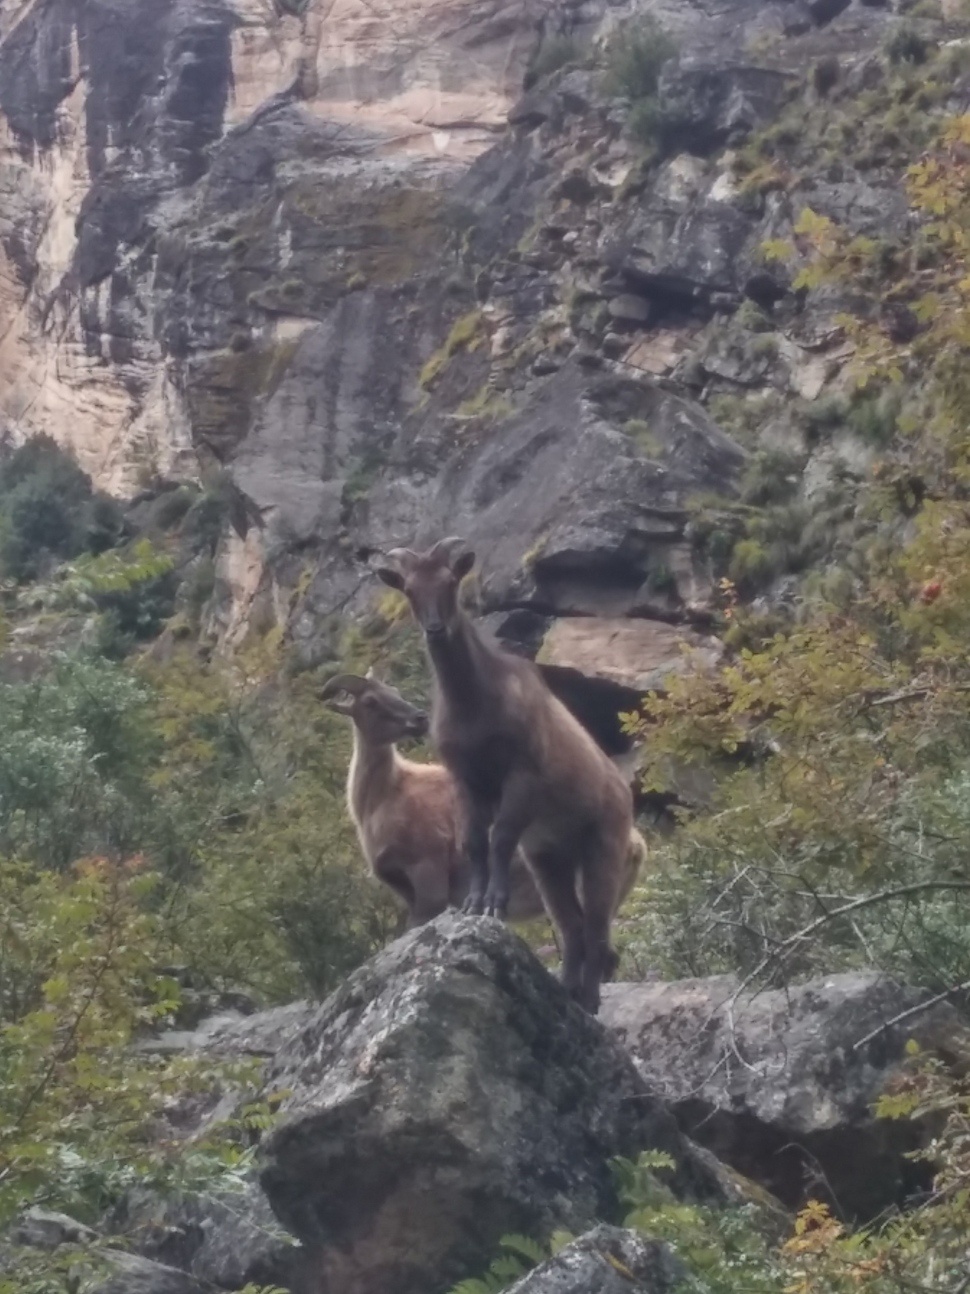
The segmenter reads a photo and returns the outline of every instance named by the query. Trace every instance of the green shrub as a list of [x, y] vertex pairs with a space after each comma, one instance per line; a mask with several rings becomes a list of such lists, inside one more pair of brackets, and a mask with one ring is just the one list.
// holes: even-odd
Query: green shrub
[[829, 394], [803, 405], [799, 414], [799, 419], [808, 434], [811, 441], [816, 441], [845, 424], [849, 411], [849, 402], [843, 395]]
[[90, 479], [50, 437], [38, 436], [19, 447], [0, 467], [0, 566], [8, 577], [22, 583], [37, 576], [56, 559], [70, 558], [84, 551], [103, 552], [119, 542], [125, 531], [120, 509], [110, 498], [93, 493]]
[[926, 61], [929, 51], [929, 42], [912, 26], [907, 23], [898, 23], [884, 41], [884, 49], [891, 63], [896, 64], [921, 64]]
[[583, 57], [583, 47], [577, 38], [562, 33], [543, 37], [530, 63], [525, 78], [525, 89], [531, 88], [536, 82], [569, 65], [580, 62]]
[[631, 107], [627, 120], [627, 130], [633, 139], [645, 145], [652, 146], [658, 141], [662, 129], [663, 115], [658, 101], [655, 96], [636, 100]]
[[890, 443], [896, 432], [902, 405], [902, 401], [898, 392], [888, 390], [879, 395], [865, 395], [855, 401], [851, 407], [847, 420], [848, 427], [863, 442], [882, 449]]
[[761, 307], [751, 300], [746, 298], [739, 307], [734, 316], [735, 323], [746, 330], [757, 333], [762, 333], [774, 331], [774, 323]]
[[753, 593], [758, 591], [778, 573], [779, 569], [771, 550], [758, 540], [753, 538], [745, 538], [734, 545], [728, 569], [729, 578], [744, 591]]
[[[168, 1018], [179, 1005], [178, 985], [156, 968], [161, 926], [149, 910], [156, 880], [137, 859], [89, 857], [67, 873], [55, 874], [0, 860], [0, 947], [4, 957], [0, 984], [0, 1226], [5, 1227], [31, 1204], [67, 1212], [82, 1222], [95, 1225], [132, 1187], [165, 1192], [240, 1190], [254, 1154], [239, 1143], [249, 1140], [248, 1127], [273, 1120], [272, 1103], [255, 1104], [234, 1124], [212, 1127], [189, 1155], [172, 1155], [168, 1141], [144, 1134], [147, 1127], [164, 1125], [164, 1112], [175, 1097], [193, 1093], [202, 1098], [234, 1084], [241, 1104], [255, 1078], [254, 1066], [181, 1058], [175, 1061], [139, 1053], [130, 1045], [139, 1034]], [[6, 1243], [0, 1282], [1, 1294], [41, 1294], [99, 1287], [99, 1253], [81, 1246], [60, 1246], [54, 1255]]]
[[152, 511], [152, 522], [154, 526], [163, 531], [175, 530], [183, 521], [198, 499], [199, 493], [195, 487], [182, 485], [174, 489], [168, 490], [159, 498]]
[[754, 454], [747, 463], [741, 481], [740, 498], [746, 505], [759, 506], [789, 502], [798, 492], [801, 480], [803, 461], [798, 455], [782, 450], [761, 450]]
[[652, 429], [650, 423], [646, 420], [638, 418], [629, 418], [623, 425], [624, 432], [633, 439], [641, 450], [650, 457], [655, 458], [659, 457], [663, 454], [664, 446]]
[[220, 475], [194, 502], [185, 516], [182, 528], [182, 538], [192, 553], [213, 555], [227, 524], [229, 515], [231, 483], [227, 475]]
[[664, 65], [677, 51], [674, 43], [652, 17], [625, 24], [612, 35], [605, 48], [604, 87], [609, 94], [625, 98], [630, 101], [627, 129], [631, 137], [650, 147], [656, 144], [662, 131], [663, 115], [657, 96], [661, 71]]
[[655, 96], [663, 66], [676, 52], [676, 45], [653, 18], [647, 18], [623, 25], [611, 38], [605, 49], [605, 82], [609, 93], [627, 98], [634, 102]]
[[760, 431], [781, 409], [781, 401], [775, 393], [739, 396], [723, 394], [714, 396], [709, 402], [709, 413], [719, 425], [743, 444], [750, 447], [758, 444]]
[[746, 351], [748, 358], [752, 360], [769, 360], [777, 357], [779, 349], [777, 335], [761, 333], [752, 337], [747, 344]]
[[179, 589], [179, 596], [191, 624], [197, 629], [205, 606], [214, 592], [216, 579], [216, 567], [211, 557], [201, 556], [192, 564]]

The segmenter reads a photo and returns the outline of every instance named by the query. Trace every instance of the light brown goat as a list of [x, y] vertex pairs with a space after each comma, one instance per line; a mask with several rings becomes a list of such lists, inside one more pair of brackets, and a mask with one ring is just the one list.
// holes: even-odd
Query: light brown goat
[[630, 851], [644, 844], [634, 830], [632, 794], [622, 775], [570, 712], [551, 693], [532, 662], [502, 651], [481, 635], [460, 607], [459, 586], [476, 559], [460, 539], [447, 539], [421, 554], [405, 548], [389, 552], [378, 574], [384, 582], [404, 592], [422, 629], [437, 682], [431, 733], [441, 757], [461, 788], [468, 831], [464, 845], [472, 875], [465, 910], [505, 917], [509, 908], [511, 859], [520, 843], [549, 913], [562, 937], [563, 983], [591, 1014], [598, 1011], [601, 983], [612, 976], [618, 959], [610, 944], [611, 923], [629, 882]]
[[[403, 758], [394, 747], [398, 740], [423, 737], [429, 729], [426, 713], [406, 701], [395, 689], [371, 677], [342, 674], [330, 680], [319, 694], [330, 708], [353, 719], [353, 750], [347, 780], [347, 801], [363, 854], [375, 875], [406, 903], [409, 927], [422, 924], [451, 906], [460, 906], [468, 893], [468, 868], [461, 851], [462, 829], [460, 803], [452, 775], [439, 764], [422, 764]], [[543, 914], [543, 903], [521, 858], [513, 860], [509, 915], [512, 920], [528, 921]]]

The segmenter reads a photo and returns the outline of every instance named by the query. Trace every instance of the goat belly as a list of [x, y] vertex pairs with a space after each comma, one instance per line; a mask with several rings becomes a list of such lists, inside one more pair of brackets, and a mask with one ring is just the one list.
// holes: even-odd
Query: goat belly
[[505, 743], [494, 742], [471, 751], [464, 749], [450, 751], [442, 750], [442, 757], [448, 764], [455, 778], [461, 782], [476, 800], [486, 803], [497, 803], [501, 798], [503, 788], [513, 766], [513, 761]]
[[550, 848], [569, 844], [573, 842], [576, 833], [571, 829], [568, 820], [557, 820], [544, 817], [535, 820], [527, 826], [520, 839], [521, 848], [528, 854], [536, 854]]

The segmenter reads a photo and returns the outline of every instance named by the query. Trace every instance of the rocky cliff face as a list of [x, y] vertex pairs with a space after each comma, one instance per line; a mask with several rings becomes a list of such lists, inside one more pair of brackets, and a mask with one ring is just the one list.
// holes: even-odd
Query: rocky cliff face
[[[537, 5], [468, 2], [407, 4], [210, 2], [139, 4], [44, 0], [3, 6], [0, 87], [3, 129], [2, 419], [15, 437], [48, 431], [75, 449], [84, 466], [104, 484], [123, 492], [150, 471], [193, 471], [200, 450], [245, 437], [248, 406], [276, 376], [217, 359], [231, 338], [250, 340], [264, 363], [284, 367], [283, 354], [317, 312], [284, 288], [292, 277], [318, 305], [334, 306], [353, 274], [354, 240], [375, 241], [373, 276], [391, 283], [407, 275], [419, 250], [428, 255], [426, 186], [482, 150], [502, 123], [534, 39]], [[353, 208], [371, 189], [377, 234]], [[248, 298], [262, 290], [281, 295], [282, 306]]]
[[[0, 421], [12, 440], [45, 431], [71, 446], [97, 481], [124, 495], [154, 480], [225, 466], [251, 506], [223, 541], [209, 627], [230, 648], [261, 624], [282, 624], [304, 664], [331, 655], [333, 616], [372, 603], [367, 557], [380, 546], [463, 532], [483, 555], [482, 604], [499, 629], [558, 666], [636, 690], [663, 674], [688, 626], [703, 632], [713, 569], [691, 526], [689, 505], [703, 494], [733, 495], [749, 454], [717, 411], [716, 395], [814, 400], [836, 385], [845, 355], [833, 292], [803, 297], [759, 255], [764, 239], [788, 237], [807, 196], [772, 177], [742, 181], [735, 150], [797, 96], [825, 94], [824, 76], [803, 87], [806, 68], [823, 66], [850, 91], [879, 81], [878, 49], [893, 15], [886, 4], [823, 0], [583, 0], [138, 0], [7, 0], [0, 10]], [[569, 64], [522, 87], [554, 42], [582, 54], [623, 23], [655, 16], [678, 44], [658, 91], [660, 127], [650, 149], [631, 137], [629, 104], [613, 96], [600, 71]], [[906, 202], [880, 168], [835, 164], [811, 183], [811, 206], [871, 235], [901, 231]], [[829, 445], [812, 467], [816, 491], [859, 449]]]

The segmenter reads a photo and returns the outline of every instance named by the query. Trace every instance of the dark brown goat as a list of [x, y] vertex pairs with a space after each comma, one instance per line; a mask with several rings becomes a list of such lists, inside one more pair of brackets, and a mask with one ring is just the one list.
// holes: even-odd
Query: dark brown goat
[[447, 539], [423, 553], [401, 548], [388, 553], [377, 573], [384, 582], [404, 592], [423, 632], [437, 682], [431, 732], [443, 761], [456, 778], [465, 799], [468, 830], [465, 846], [472, 877], [464, 910], [504, 917], [508, 911], [510, 863], [519, 842], [562, 939], [563, 981], [569, 992], [593, 1015], [598, 1011], [601, 983], [612, 976], [617, 959], [610, 942], [611, 922], [628, 883], [628, 859], [644, 843], [633, 827], [632, 795], [621, 774], [570, 712], [553, 696], [534, 665], [487, 642], [460, 608], [459, 587], [476, 559], [460, 539]]
[[[461, 848], [463, 834], [460, 801], [451, 773], [439, 764], [424, 764], [404, 759], [395, 749], [397, 740], [424, 736], [429, 728], [426, 713], [406, 701], [397, 690], [373, 678], [344, 674], [331, 679], [319, 694], [330, 708], [353, 719], [353, 751], [347, 779], [347, 801], [363, 854], [375, 875], [406, 903], [409, 928], [424, 923], [451, 906], [459, 906], [468, 894], [468, 869]], [[509, 914], [512, 920], [528, 921], [543, 914], [543, 904], [521, 856], [514, 860]]]

